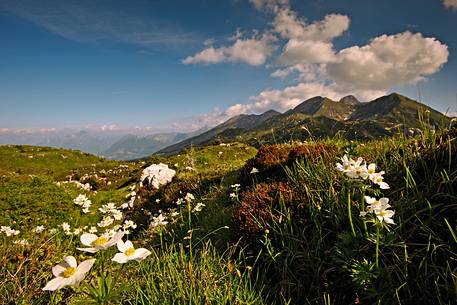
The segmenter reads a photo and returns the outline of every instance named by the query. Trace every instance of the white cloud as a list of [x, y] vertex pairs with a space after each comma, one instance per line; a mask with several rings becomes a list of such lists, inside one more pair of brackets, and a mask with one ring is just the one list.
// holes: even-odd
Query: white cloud
[[275, 47], [273, 43], [276, 39], [273, 35], [266, 33], [259, 35], [253, 34], [252, 38], [242, 38], [238, 30], [237, 33], [230, 40], [234, 41], [232, 45], [217, 48], [210, 46], [196, 54], [188, 57], [181, 61], [185, 64], [213, 64], [225, 62], [243, 62], [253, 66], [258, 66], [264, 64], [271, 55]]
[[317, 41], [328, 42], [336, 37], [340, 36], [349, 28], [350, 20], [348, 16], [339, 14], [327, 14], [323, 20], [314, 22], [310, 24], [308, 24], [293, 11], [288, 8], [283, 8], [278, 11], [273, 22], [273, 26], [275, 31], [280, 34], [282, 38], [289, 39], [294, 39], [304, 41]]
[[445, 7], [452, 10], [457, 11], [457, 0], [444, 0], [443, 3]]
[[361, 47], [355, 46], [344, 49], [337, 53], [337, 60], [328, 64], [326, 69], [328, 78], [332, 80], [339, 86], [354, 90], [358, 89], [381, 90], [386, 90], [392, 87], [407, 84], [412, 84], [421, 80], [426, 76], [436, 73], [447, 61], [449, 53], [447, 46], [439, 41], [435, 38], [425, 38], [419, 33], [414, 34], [409, 31], [394, 35], [383, 35], [375, 38], [367, 45]]
[[282, 53], [277, 61], [278, 65], [287, 66], [294, 65], [302, 63], [327, 63], [335, 60], [335, 56], [332, 44], [327, 42], [315, 41], [305, 41], [294, 39], [290, 39], [283, 48], [283, 52]]
[[295, 74], [299, 74], [296, 78], [297, 81], [304, 81], [309, 82], [316, 81], [324, 79], [325, 71], [325, 65], [321, 64], [322, 65], [310, 64], [296, 64], [288, 67], [275, 70], [270, 76], [283, 79], [289, 76]]
[[306, 64], [315, 63], [326, 63], [335, 60], [335, 52], [333, 48], [332, 39], [342, 35], [349, 27], [350, 21], [349, 17], [339, 14], [332, 14], [326, 15], [324, 19], [308, 24], [293, 11], [288, 8], [278, 10], [273, 24], [274, 30], [283, 38], [288, 39], [278, 60], [279, 65], [287, 66], [306, 63]]
[[[365, 45], [353, 46], [340, 50], [335, 49], [333, 40], [348, 30], [350, 23], [349, 17], [341, 14], [327, 14], [324, 19], [308, 23], [290, 8], [287, 1], [251, 0], [258, 9], [269, 9], [274, 15], [271, 31], [285, 40], [281, 53], [276, 61], [280, 68], [271, 73], [272, 77], [283, 79], [296, 74], [296, 84], [280, 89], [268, 89], [261, 91], [258, 95], [250, 97], [248, 103], [238, 103], [219, 113], [214, 113], [210, 116], [213, 121], [225, 119], [243, 113], [261, 113], [270, 109], [285, 111], [314, 96], [324, 96], [337, 100], [347, 95], [353, 95], [363, 101], [369, 101], [385, 94], [393, 87], [416, 83], [439, 71], [447, 61], [449, 56], [448, 47], [434, 37], [425, 37], [420, 33], [412, 33], [408, 31], [394, 35], [382, 35], [371, 40]], [[215, 48], [210, 47], [195, 55], [186, 59], [187, 63], [243, 61], [253, 65], [259, 65], [265, 63], [267, 57], [271, 55], [273, 48], [269, 49], [268, 55], [254, 61], [233, 55], [232, 49], [242, 39], [239, 32], [232, 39], [236, 42], [230, 47]], [[250, 54], [250, 48], [240, 47], [241, 54]]]
[[236, 104], [228, 108], [225, 113], [228, 117], [243, 113], [261, 113], [271, 109], [283, 112], [296, 106], [305, 100], [315, 96], [324, 96], [334, 100], [338, 100], [343, 97], [351, 94], [365, 101], [374, 99], [385, 94], [387, 92], [380, 90], [346, 90], [333, 84], [327, 84], [324, 82], [313, 81], [300, 83], [294, 86], [290, 86], [283, 89], [265, 90], [256, 96], [250, 97], [251, 103], [245, 104]]

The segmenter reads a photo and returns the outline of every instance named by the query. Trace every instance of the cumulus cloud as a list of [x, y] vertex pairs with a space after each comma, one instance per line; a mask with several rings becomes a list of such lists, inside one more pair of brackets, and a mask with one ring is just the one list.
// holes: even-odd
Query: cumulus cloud
[[457, 11], [457, 0], [444, 0], [443, 3], [445, 7], [452, 10]]
[[228, 108], [225, 113], [228, 117], [244, 113], [261, 113], [271, 109], [283, 112], [296, 106], [305, 100], [317, 96], [324, 96], [338, 101], [340, 98], [351, 94], [356, 96], [362, 100], [371, 100], [384, 94], [384, 91], [364, 89], [366, 90], [347, 90], [334, 84], [327, 84], [324, 82], [312, 81], [314, 82], [305, 82], [292, 86], [281, 89], [265, 90], [256, 96], [250, 97], [250, 103], [244, 104], [236, 104]]
[[229, 114], [248, 112], [255, 112], [259, 113], [271, 109], [283, 111], [294, 107], [303, 101], [314, 96], [324, 96], [337, 100], [346, 95], [352, 94], [364, 101], [368, 101], [383, 95], [392, 87], [408, 84], [413, 84], [438, 71], [446, 63], [449, 54], [447, 46], [434, 38], [427, 38], [419, 33], [404, 32], [396, 35], [384, 35], [374, 38], [365, 46], [355, 46], [344, 49], [335, 54], [333, 60], [321, 65], [298, 64], [282, 69], [276, 70], [271, 76], [284, 78], [293, 73], [299, 73], [301, 77], [301, 83], [278, 90], [265, 90], [256, 96], [250, 98], [250, 102], [244, 105], [236, 104], [227, 110]]
[[[271, 109], [285, 111], [314, 96], [325, 96], [335, 100], [351, 94], [363, 101], [368, 101], [385, 94], [393, 87], [414, 84], [439, 71], [449, 58], [448, 46], [433, 37], [425, 37], [420, 33], [405, 32], [392, 35], [382, 35], [372, 39], [362, 46], [352, 46], [337, 51], [332, 41], [349, 30], [350, 20], [348, 16], [340, 14], [328, 14], [323, 19], [309, 23], [290, 8], [288, 1], [272, 0], [250, 0], [258, 10], [266, 9], [273, 14], [269, 38], [257, 38], [243, 39], [239, 32], [233, 37], [234, 45], [220, 48], [209, 47], [194, 56], [185, 59], [184, 63], [211, 63], [237, 61], [243, 61], [253, 65], [263, 65], [274, 50], [271, 36], [275, 34], [282, 39], [275, 43], [283, 42], [282, 50], [276, 61], [276, 70], [271, 73], [272, 77], [283, 79], [295, 74], [296, 84], [280, 89], [267, 89], [252, 97], [245, 103], [238, 103], [219, 113], [213, 114], [210, 118], [219, 120], [243, 113], [260, 113]], [[252, 48], [238, 45], [240, 52], [248, 57], [243, 57], [232, 51], [238, 43], [246, 41], [247, 46], [262, 39], [269, 41], [257, 50], [269, 50], [261, 53], [265, 55], [258, 58], [248, 55]], [[446, 1], [445, 5], [450, 8], [457, 0]]]
[[333, 44], [325, 42], [319, 41], [305, 41], [294, 39], [290, 39], [283, 48], [283, 52], [282, 53], [277, 61], [279, 65], [287, 66], [294, 65], [302, 63], [327, 63], [335, 60], [335, 56], [333, 48]]
[[264, 64], [271, 55], [275, 47], [273, 43], [276, 39], [273, 35], [266, 33], [259, 35], [255, 33], [251, 38], [243, 38], [239, 31], [230, 39], [234, 41], [232, 45], [228, 46], [223, 46], [218, 48], [210, 46], [192, 56], [189, 56], [181, 61], [185, 64], [213, 64], [225, 62], [243, 62], [253, 66], [258, 66]]
[[333, 80], [337, 85], [352, 89], [361, 89], [386, 90], [394, 86], [416, 83], [421, 80], [426, 76], [436, 73], [447, 61], [449, 53], [447, 46], [439, 41], [435, 38], [424, 38], [421, 33], [412, 33], [407, 31], [396, 35], [383, 35], [372, 39], [370, 43], [361, 47], [355, 46], [341, 50], [337, 55], [337, 60], [333, 62], [328, 63], [326, 70], [329, 79]]
[[283, 8], [278, 11], [273, 22], [273, 26], [275, 31], [280, 34], [281, 37], [287, 39], [295, 39], [303, 41], [316, 41], [329, 42], [334, 38], [340, 36], [349, 28], [350, 20], [348, 16], [339, 14], [332, 14], [326, 15], [325, 19], [308, 24], [293, 11], [288, 8]]
[[281, 37], [288, 40], [284, 46], [283, 51], [278, 60], [278, 65], [287, 66], [303, 63], [326, 63], [335, 60], [335, 52], [331, 41], [335, 38], [342, 35], [349, 27], [350, 21], [349, 17], [339, 14], [332, 14], [326, 15], [324, 19], [308, 24], [293, 11], [288, 8], [283, 8], [278, 11], [273, 23], [274, 31], [278, 33]]

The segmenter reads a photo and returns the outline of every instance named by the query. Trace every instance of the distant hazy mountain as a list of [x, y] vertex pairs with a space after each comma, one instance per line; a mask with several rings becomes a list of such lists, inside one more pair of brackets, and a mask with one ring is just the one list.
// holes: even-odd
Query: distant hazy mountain
[[140, 158], [148, 156], [162, 148], [194, 136], [207, 130], [209, 128], [205, 128], [194, 132], [188, 133], [165, 133], [142, 136], [128, 134], [124, 131], [103, 131], [90, 129], [80, 130], [73, 130], [69, 129], [45, 131], [32, 131], [22, 130], [2, 131], [0, 134], [0, 144], [18, 144], [55, 147], [60, 148], [75, 149], [105, 157], [112, 159], [123, 160], [128, 160]]
[[312, 137], [320, 137], [333, 136], [341, 132], [345, 138], [352, 139], [374, 138], [391, 135], [399, 131], [406, 133], [410, 129], [419, 128], [419, 114], [426, 115], [432, 125], [449, 122], [449, 118], [437, 111], [423, 104], [396, 93], [394, 93], [363, 104], [352, 96], [346, 96], [337, 102], [325, 97], [314, 97], [303, 102], [294, 108], [282, 114], [271, 110], [259, 115], [238, 115], [200, 135], [185, 140], [160, 150], [158, 154], [174, 154], [191, 145], [198, 145], [211, 144], [219, 141], [223, 142], [236, 141], [244, 142], [257, 146], [267, 143], [273, 143], [295, 139], [302, 140]]
[[190, 133], [164, 133], [145, 136], [143, 137], [129, 134], [124, 136], [113, 144], [107, 149], [100, 154], [106, 158], [120, 160], [131, 160], [146, 157], [154, 153], [163, 148], [199, 134], [207, 130], [207, 128]]

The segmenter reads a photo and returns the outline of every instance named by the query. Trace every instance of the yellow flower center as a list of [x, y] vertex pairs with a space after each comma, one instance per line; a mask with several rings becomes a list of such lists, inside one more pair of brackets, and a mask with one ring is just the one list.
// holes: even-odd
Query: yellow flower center
[[102, 236], [98, 238], [92, 242], [92, 245], [95, 246], [103, 246], [107, 243], [109, 239], [106, 237]]
[[372, 174], [376, 173], [375, 172], [375, 170], [373, 169], [369, 169], [369, 173]]
[[69, 267], [65, 269], [63, 273], [63, 275], [65, 278], [69, 278], [70, 277], [76, 272], [76, 268], [72, 267]]
[[127, 256], [131, 256], [134, 255], [135, 251], [134, 247], [132, 247], [130, 248], [125, 251], [125, 255]]

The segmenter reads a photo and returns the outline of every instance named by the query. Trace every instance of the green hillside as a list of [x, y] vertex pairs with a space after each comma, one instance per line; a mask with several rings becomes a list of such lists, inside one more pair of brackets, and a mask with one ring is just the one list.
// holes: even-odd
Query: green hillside
[[[323, 116], [311, 117], [302, 113], [294, 113], [295, 120], [282, 126], [284, 132], [300, 120], [325, 134], [332, 133], [336, 137], [298, 142], [276, 140], [276, 144], [262, 146], [259, 150], [240, 142], [189, 148], [171, 157], [154, 156], [130, 163], [109, 161], [75, 151], [25, 146], [0, 146], [1, 163], [0, 198], [2, 232], [0, 236], [0, 304], [326, 304], [453, 304], [456, 298], [457, 268], [457, 160], [457, 128], [433, 130], [428, 124], [414, 138], [398, 134], [392, 137], [365, 141], [349, 141], [338, 135], [339, 121]], [[111, 259], [120, 252], [115, 245], [92, 254], [76, 249], [84, 247], [79, 236], [95, 227], [98, 233], [121, 230], [117, 225], [125, 226], [128, 220], [136, 224], [123, 239], [132, 241], [135, 248], [144, 248], [151, 252], [146, 257], [120, 265]], [[52, 292], [41, 290], [53, 277], [51, 270], [66, 255], [74, 255], [78, 262], [97, 259], [79, 287], [65, 287]], [[164, 163], [177, 172], [170, 183], [157, 189], [140, 184], [141, 171], [148, 165]], [[367, 164], [377, 164], [372, 173], [380, 173], [390, 188], [382, 187], [376, 176], [359, 177], [366, 171], [343, 172], [338, 169], [344, 155], [356, 159], [361, 156]], [[130, 200], [133, 190], [136, 197], [132, 206], [122, 210], [121, 218], [104, 227], [100, 226], [110, 203], [117, 207]], [[73, 202], [81, 193], [92, 201], [88, 214]], [[74, 182], [67, 183], [70, 178], [83, 184], [90, 183], [91, 189], [84, 190]], [[5, 226], [21, 232], [7, 236]], [[376, 206], [376, 202], [371, 197], [390, 204]], [[62, 222], [68, 223], [70, 230], [63, 229]], [[65, 276], [72, 277], [69, 269]], [[42, 225], [43, 231], [35, 232]]]

